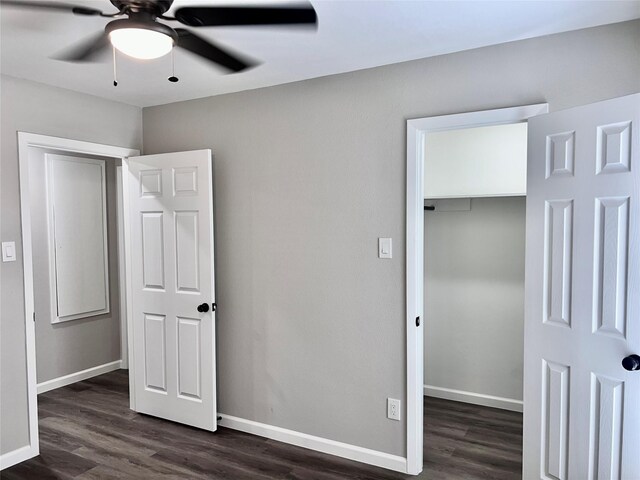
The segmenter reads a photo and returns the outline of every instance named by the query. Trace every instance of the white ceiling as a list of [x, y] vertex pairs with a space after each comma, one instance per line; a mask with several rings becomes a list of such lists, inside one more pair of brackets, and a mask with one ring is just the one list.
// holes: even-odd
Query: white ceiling
[[[91, 94], [139, 106], [149, 106], [278, 84], [405, 61], [555, 33], [640, 18], [640, 0], [598, 1], [503, 1], [311, 0], [318, 14], [319, 26], [317, 31], [296, 28], [278, 29], [268, 27], [198, 28], [197, 33], [262, 62], [257, 68], [237, 74], [225, 75], [218, 68], [183, 51], [177, 51], [175, 56], [176, 72], [181, 81], [175, 84], [167, 81], [171, 71], [170, 56], [146, 62], [137, 61], [121, 56], [118, 62], [119, 87], [113, 87], [110, 52], [100, 63], [79, 64], [67, 63], [48, 58], [81, 39], [101, 30], [110, 19], [78, 16], [66, 13], [18, 9], [5, 7], [0, 11], [1, 57], [1, 73]], [[265, 3], [260, 0], [176, 0], [173, 6], [242, 3]], [[83, 4], [109, 11], [115, 10], [108, 0], [77, 0], [75, 4]]]

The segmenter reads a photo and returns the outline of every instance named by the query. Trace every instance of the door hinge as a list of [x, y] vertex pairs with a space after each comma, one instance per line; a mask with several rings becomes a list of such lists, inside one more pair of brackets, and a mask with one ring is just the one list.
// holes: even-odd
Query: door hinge
[[33, 322], [37, 321], [36, 320], [36, 314], [34, 310], [33, 315]]
[[418, 317], [420, 316], [416, 317], [416, 322], [415, 320], [416, 326], [417, 327], [421, 326], [420, 325], [420, 317]]

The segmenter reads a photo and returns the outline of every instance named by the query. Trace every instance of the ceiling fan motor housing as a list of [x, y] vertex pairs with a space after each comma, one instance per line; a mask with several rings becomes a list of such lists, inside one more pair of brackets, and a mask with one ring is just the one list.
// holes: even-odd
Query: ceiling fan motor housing
[[126, 13], [147, 12], [153, 14], [154, 17], [160, 16], [166, 12], [171, 6], [174, 0], [110, 0], [113, 5], [121, 12]]

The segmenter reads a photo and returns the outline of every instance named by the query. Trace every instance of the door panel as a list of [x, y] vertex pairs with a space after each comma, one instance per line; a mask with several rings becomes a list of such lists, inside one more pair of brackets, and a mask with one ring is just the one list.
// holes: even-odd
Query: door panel
[[622, 458], [621, 444], [622, 434], [622, 412], [624, 408], [624, 383], [618, 379], [614, 379], [591, 373], [592, 385], [591, 409], [592, 415], [590, 429], [591, 434], [589, 455], [590, 459], [590, 479], [615, 479], [620, 478], [620, 466]]
[[640, 472], [640, 372], [628, 372], [620, 365], [624, 356], [640, 352], [640, 185], [639, 164], [640, 94], [625, 97], [532, 118], [529, 122], [525, 330], [524, 442], [523, 475], [525, 479], [640, 479]]
[[545, 207], [546, 224], [545, 233], [546, 244], [545, 257], [545, 279], [544, 298], [546, 315], [545, 322], [547, 323], [570, 327], [570, 312], [571, 278], [573, 214], [573, 200], [554, 200], [546, 202]]
[[215, 353], [215, 312], [198, 312], [198, 305], [215, 303], [214, 293], [212, 179], [211, 154], [209, 150], [196, 151], [128, 158], [126, 174], [129, 185], [128, 212], [130, 233], [131, 309], [133, 356], [135, 360], [132, 369], [134, 380], [135, 409], [140, 412], [210, 430], [216, 430]]
[[144, 313], [144, 341], [143, 345], [144, 355], [145, 386], [149, 389], [159, 390], [166, 393], [166, 340], [165, 333], [166, 327], [165, 320], [165, 316]]
[[177, 272], [177, 290], [184, 292], [199, 292], [199, 252], [198, 215], [198, 211], [177, 211], [174, 216], [176, 237], [175, 242], [176, 251], [175, 253], [177, 260], [176, 264]]
[[618, 197], [596, 198], [595, 215], [596, 222], [594, 244], [595, 257], [594, 302], [594, 332], [601, 334], [606, 334], [618, 336], [624, 340], [626, 328], [627, 275], [628, 253], [629, 197]]
[[142, 234], [142, 249], [141, 253], [143, 265], [142, 278], [143, 276], [143, 286], [148, 289], [159, 289], [163, 290], [165, 285], [164, 260], [164, 239], [163, 212], [141, 212]]
[[544, 361], [543, 395], [544, 399], [543, 409], [543, 417], [546, 421], [543, 436], [543, 448], [545, 459], [545, 472], [550, 478], [567, 479], [567, 434], [569, 405], [568, 404], [568, 395], [570, 372], [569, 366]]
[[200, 364], [200, 346], [202, 342], [200, 331], [200, 320], [193, 318], [179, 318], [178, 319], [178, 394], [195, 399], [201, 399]]

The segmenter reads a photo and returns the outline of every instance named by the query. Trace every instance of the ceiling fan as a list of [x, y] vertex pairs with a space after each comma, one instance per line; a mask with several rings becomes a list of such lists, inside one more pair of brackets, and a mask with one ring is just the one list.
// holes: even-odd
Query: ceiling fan
[[158, 58], [171, 52], [174, 46], [187, 50], [232, 72], [239, 72], [253, 66], [255, 63], [230, 52], [185, 28], [172, 28], [158, 20], [175, 21], [191, 27], [225, 26], [278, 25], [293, 25], [297, 24], [313, 26], [317, 26], [317, 15], [311, 4], [297, 5], [226, 6], [188, 6], [177, 8], [173, 17], [164, 15], [172, 5], [173, 0], [109, 0], [118, 11], [113, 13], [105, 13], [100, 10], [80, 5], [41, 1], [0, 0], [0, 6], [42, 9], [68, 12], [78, 15], [115, 18], [105, 26], [104, 31], [77, 45], [58, 59], [74, 62], [83, 62], [90, 61], [111, 45], [119, 51], [134, 58], [146, 60]]

